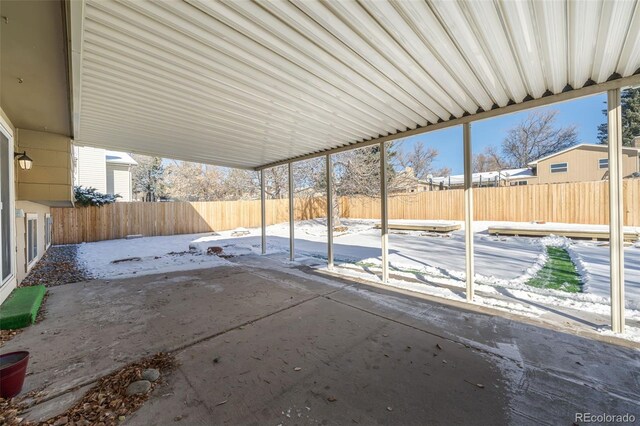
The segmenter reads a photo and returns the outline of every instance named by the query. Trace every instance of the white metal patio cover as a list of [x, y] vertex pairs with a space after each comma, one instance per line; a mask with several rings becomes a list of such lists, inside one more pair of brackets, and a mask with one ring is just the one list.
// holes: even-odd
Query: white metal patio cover
[[373, 143], [499, 114], [640, 82], [640, 6], [637, 1], [398, 1], [238, 0], [130, 1], [92, 0], [69, 2], [74, 139], [78, 143], [249, 169], [357, 143]]

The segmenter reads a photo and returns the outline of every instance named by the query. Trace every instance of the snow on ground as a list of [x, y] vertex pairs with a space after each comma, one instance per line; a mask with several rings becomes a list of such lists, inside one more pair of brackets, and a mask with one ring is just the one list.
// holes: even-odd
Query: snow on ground
[[[165, 236], [112, 240], [80, 244], [78, 252], [79, 262], [96, 278], [122, 278], [134, 276], [213, 267], [231, 263], [217, 256], [213, 256], [200, 253], [188, 253], [189, 245], [194, 238], [202, 237], [209, 234], [195, 234]], [[128, 258], [140, 258], [140, 260], [133, 260], [116, 263], [112, 261]]]
[[[538, 316], [545, 311], [535, 306], [540, 304], [580, 310], [603, 315], [609, 315], [609, 246], [601, 242], [571, 240], [563, 237], [548, 237], [542, 238], [494, 236], [485, 233], [488, 226], [497, 224], [514, 225], [508, 222], [476, 222], [474, 226], [475, 236], [476, 303], [529, 316]], [[221, 247], [226, 255], [238, 256], [261, 252], [260, 228], [225, 231], [214, 233], [106, 241], [80, 245], [79, 260], [98, 278], [113, 278], [219, 266], [230, 263], [219, 257], [206, 254], [208, 247]], [[390, 280], [389, 285], [455, 300], [464, 300], [465, 259], [464, 229], [446, 235], [417, 231], [392, 231], [389, 238], [390, 250], [390, 268], [395, 278]], [[347, 231], [334, 234], [334, 256], [338, 272], [349, 276], [376, 281], [381, 271], [380, 230], [375, 228], [376, 220], [344, 219]], [[585, 284], [582, 294], [530, 287], [526, 283], [546, 263], [546, 245], [561, 246], [567, 250], [576, 264]], [[321, 265], [326, 258], [327, 229], [325, 219], [315, 219], [295, 223], [295, 249], [297, 261]], [[627, 318], [640, 320], [640, 248], [636, 245], [625, 249], [625, 270]], [[288, 222], [267, 227], [267, 250], [269, 254], [289, 252], [289, 229]], [[140, 260], [112, 264], [113, 260], [139, 256]], [[631, 338], [640, 339], [640, 331], [635, 330]], [[239, 231], [245, 231], [247, 235], [233, 236]]]

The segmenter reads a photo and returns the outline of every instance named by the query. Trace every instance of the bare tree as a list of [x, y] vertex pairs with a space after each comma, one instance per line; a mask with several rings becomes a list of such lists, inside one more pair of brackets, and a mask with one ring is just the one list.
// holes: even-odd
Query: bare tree
[[509, 130], [501, 146], [501, 165], [515, 168], [526, 167], [528, 163], [537, 159], [554, 153], [571, 146], [577, 143], [577, 132], [575, 126], [560, 127], [556, 125], [556, 118], [558, 111], [549, 110], [545, 111], [536, 111], [531, 113], [519, 124]]
[[167, 192], [172, 198], [183, 201], [213, 201], [225, 198], [224, 174], [221, 168], [209, 165], [187, 162], [180, 162], [176, 161], [167, 167]]
[[438, 170], [434, 169], [433, 164], [439, 153], [437, 149], [430, 147], [426, 149], [422, 143], [414, 143], [411, 150], [407, 151], [402, 150], [398, 150], [395, 156], [395, 159], [398, 165], [403, 169], [410, 168], [417, 179], [424, 180], [430, 175], [438, 175], [438, 176], [447, 174], [448, 169], [442, 169]]
[[264, 170], [265, 180], [265, 192], [267, 197], [273, 199], [279, 199], [288, 197], [288, 165], [281, 165]]
[[226, 169], [223, 181], [223, 192], [225, 200], [256, 199], [260, 197], [260, 181], [259, 172], [241, 169]]
[[490, 146], [485, 148], [483, 152], [475, 155], [473, 158], [472, 169], [474, 173], [496, 171], [505, 168], [503, 159], [498, 151], [492, 146]]

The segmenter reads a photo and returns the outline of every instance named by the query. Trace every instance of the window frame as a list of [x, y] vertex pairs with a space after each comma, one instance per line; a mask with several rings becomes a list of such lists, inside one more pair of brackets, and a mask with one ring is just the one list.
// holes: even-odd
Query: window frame
[[[8, 237], [3, 235], [0, 230], [0, 248], [7, 237], [9, 240], [10, 254], [11, 256], [9, 264], [9, 272], [4, 279], [2, 277], [4, 272], [2, 269], [2, 263], [0, 263], [0, 288], [3, 288], [6, 284], [15, 279], [16, 275], [15, 236], [15, 195], [14, 154], [14, 136], [11, 128], [1, 115], [0, 118], [0, 132], [8, 139], [7, 150], [9, 169], [8, 167], [9, 177], [9, 206], [2, 206], [2, 209], [8, 209], [10, 213], [9, 216], [9, 233]], [[0, 185], [2, 185], [1, 179], [2, 177], [0, 174]]]
[[53, 224], [52, 217], [50, 213], [45, 213], [44, 224], [44, 240], [45, 244], [44, 247], [45, 251], [51, 246], [52, 242], [52, 232]]
[[[554, 163], [550, 164], [550, 168], [549, 169], [551, 174], [560, 173], [567, 173], [568, 171], [568, 162], [562, 162], [558, 163]], [[560, 165], [564, 165], [564, 167], [557, 167], [564, 170], [554, 170], [554, 166], [562, 166]]]
[[[601, 169], [608, 169], [609, 167], [609, 158], [607, 157], [603, 158], [600, 158], [598, 161], [598, 168]], [[602, 163], [604, 161], [606, 162], [606, 166], [604, 166], [603, 168]]]
[[[25, 216], [25, 252], [26, 269], [27, 271], [36, 263], [38, 255], [38, 213], [27, 213]], [[35, 236], [33, 249], [35, 250], [33, 258], [30, 259], [31, 251], [29, 245], [32, 241], [32, 237], [29, 231], [29, 221], [34, 220], [35, 222], [34, 226], [31, 229], [35, 232]]]

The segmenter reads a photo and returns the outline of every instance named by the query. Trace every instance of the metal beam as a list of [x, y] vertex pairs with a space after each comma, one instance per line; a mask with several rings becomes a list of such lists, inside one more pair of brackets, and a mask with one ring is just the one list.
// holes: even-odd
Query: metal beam
[[380, 173], [381, 195], [381, 239], [382, 261], [382, 282], [387, 284], [388, 278], [388, 266], [389, 268], [388, 259], [388, 217], [387, 194], [387, 154], [384, 142], [380, 142]]
[[610, 230], [610, 268], [611, 302], [611, 322], [612, 330], [617, 333], [623, 333], [625, 326], [624, 313], [625, 309], [624, 294], [624, 257], [623, 220], [622, 175], [622, 126], [620, 89], [608, 90], [608, 139], [609, 157], [608, 161], [609, 171], [609, 194]]
[[473, 301], [474, 293], [474, 262], [473, 217], [473, 198], [472, 153], [471, 130], [471, 123], [465, 123], [463, 126], [463, 146], [464, 168], [464, 198], [465, 220], [465, 252], [466, 274], [466, 298], [469, 302]]
[[289, 224], [290, 260], [294, 262], [295, 256], [294, 238], [295, 226], [294, 196], [293, 164], [293, 163], [288, 163], [288, 184], [289, 206]]
[[355, 149], [400, 139], [450, 127], [522, 111], [555, 103], [567, 101], [608, 91], [628, 86], [635, 86], [640, 85], [640, 73], [635, 75], [611, 80], [603, 83], [588, 86], [517, 103], [495, 108], [488, 111], [483, 111], [453, 119], [411, 129], [380, 137], [353, 143], [330, 149], [323, 150], [262, 165], [254, 169], [259, 170], [285, 164], [293, 160], [298, 161]]
[[333, 172], [333, 168], [331, 159], [331, 155], [326, 155], [326, 176], [327, 198], [327, 266], [330, 270], [334, 268], [333, 247]]
[[265, 179], [265, 171], [264, 169], [260, 171], [260, 183], [261, 205], [261, 239], [262, 255], [266, 254], [266, 214]]

